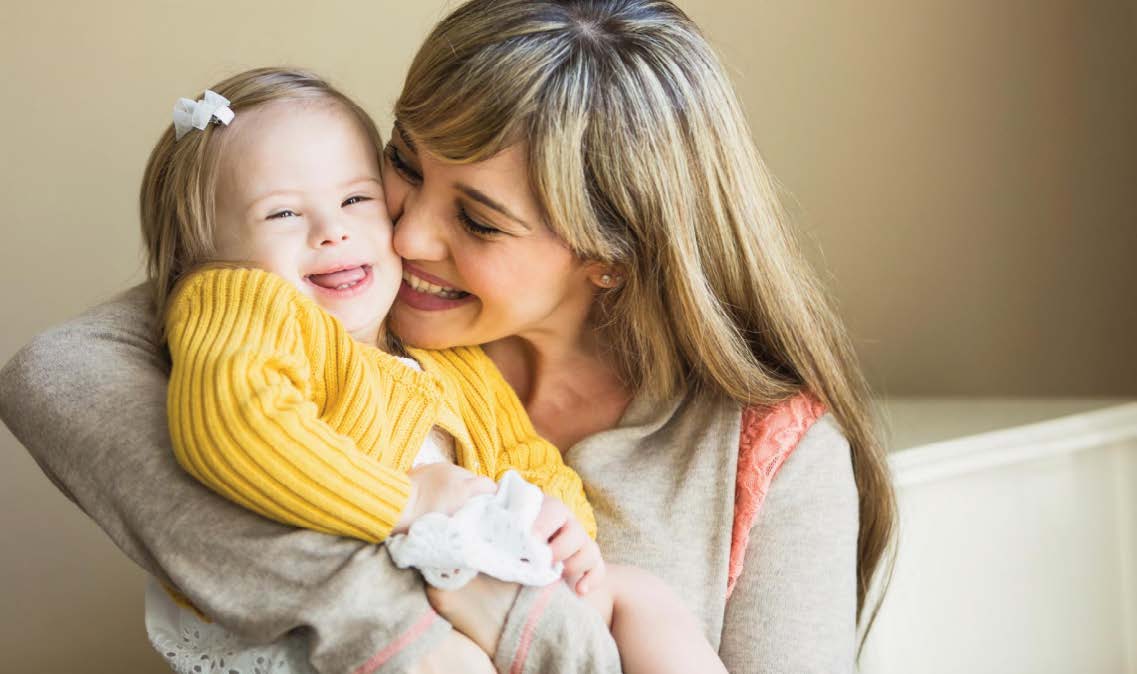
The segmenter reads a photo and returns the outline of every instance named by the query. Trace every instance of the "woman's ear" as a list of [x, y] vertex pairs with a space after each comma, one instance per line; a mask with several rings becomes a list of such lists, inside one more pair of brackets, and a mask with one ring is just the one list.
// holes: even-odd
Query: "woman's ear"
[[612, 289], [617, 288], [623, 284], [625, 278], [625, 274], [622, 266], [617, 264], [600, 262], [588, 263], [586, 270], [587, 274], [592, 284], [602, 289]]

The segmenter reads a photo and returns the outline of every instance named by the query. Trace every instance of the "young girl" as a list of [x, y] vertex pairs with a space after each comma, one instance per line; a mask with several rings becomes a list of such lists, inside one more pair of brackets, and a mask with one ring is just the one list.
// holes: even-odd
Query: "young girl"
[[[476, 495], [494, 492], [495, 482], [512, 469], [547, 494], [538, 516], [554, 563], [564, 563], [563, 577], [609, 620], [629, 671], [714, 671], [722, 666], [678, 601], [640, 571], [614, 567], [608, 579], [595, 542], [595, 523], [578, 476], [565, 466], [556, 448], [536, 434], [518, 398], [479, 348], [403, 352], [385, 328], [385, 317], [403, 281], [401, 263], [391, 246], [392, 226], [382, 198], [379, 133], [362, 109], [319, 78], [301, 71], [259, 68], [220, 82], [199, 101], [181, 100], [173, 124], [152, 153], [142, 187], [142, 218], [159, 313], [173, 364], [168, 397], [171, 438], [179, 463], [194, 477], [232, 501], [272, 519], [297, 526], [378, 543], [405, 530], [426, 513], [455, 513]], [[153, 591], [148, 595], [148, 622], [152, 636], [173, 612], [165, 597]], [[417, 290], [447, 301], [463, 300], [461, 292], [415, 280]], [[256, 648], [227, 643], [231, 664], [257, 655]], [[162, 653], [174, 646], [152, 637]]]

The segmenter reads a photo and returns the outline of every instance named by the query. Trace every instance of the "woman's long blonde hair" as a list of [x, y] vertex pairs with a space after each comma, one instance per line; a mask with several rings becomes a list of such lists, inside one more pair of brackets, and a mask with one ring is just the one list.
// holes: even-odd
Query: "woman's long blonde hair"
[[[148, 276], [153, 288], [157, 319], [156, 330], [161, 335], [166, 303], [178, 281], [191, 271], [215, 260], [214, 214], [218, 164], [226, 127], [209, 125], [203, 130], [192, 130], [177, 141], [172, 123], [162, 135], [149, 156], [140, 191], [141, 227], [146, 251]], [[321, 99], [341, 105], [353, 114], [374, 144], [377, 160], [381, 165], [382, 141], [373, 120], [360, 106], [320, 77], [308, 71], [294, 68], [267, 67], [243, 71], [209, 88], [229, 100], [238, 125], [242, 112], [267, 103], [286, 100], [311, 102]]]
[[601, 300], [598, 318], [630, 387], [652, 394], [670, 397], [691, 386], [750, 405], [772, 405], [806, 389], [825, 403], [838, 420], [850, 444], [861, 509], [858, 545], [858, 615], [864, 623], [868, 586], [892, 538], [896, 509], [883, 449], [874, 429], [870, 393], [844, 328], [785, 223], [773, 183], [757, 151], [739, 102], [719, 60], [693, 22], [675, 4], [662, 0], [472, 0], [438, 23], [415, 57], [394, 112], [398, 120], [428, 151], [449, 162], [477, 162], [520, 142], [527, 148], [529, 177], [549, 226], [583, 259], [606, 261], [623, 269], [624, 285]]

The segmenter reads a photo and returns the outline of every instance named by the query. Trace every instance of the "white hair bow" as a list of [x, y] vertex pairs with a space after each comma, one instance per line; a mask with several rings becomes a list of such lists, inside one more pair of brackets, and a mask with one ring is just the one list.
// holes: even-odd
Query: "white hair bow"
[[204, 130], [211, 121], [227, 125], [234, 119], [234, 113], [228, 106], [230, 101], [222, 96], [210, 90], [206, 90], [202, 100], [195, 101], [181, 97], [174, 106], [173, 119], [175, 131], [175, 140], [179, 140], [193, 128]]

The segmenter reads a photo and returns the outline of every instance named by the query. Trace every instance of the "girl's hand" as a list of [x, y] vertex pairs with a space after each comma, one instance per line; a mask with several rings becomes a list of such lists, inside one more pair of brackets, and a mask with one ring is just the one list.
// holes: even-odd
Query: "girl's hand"
[[563, 502], [554, 497], [546, 496], [533, 528], [534, 534], [549, 544], [553, 554], [553, 562], [564, 562], [563, 579], [580, 596], [587, 594], [590, 589], [598, 586], [604, 580], [605, 566], [599, 547], [587, 534], [583, 527]]
[[408, 473], [412, 483], [412, 492], [401, 516], [392, 533], [404, 533], [415, 520], [428, 512], [439, 512], [449, 515], [455, 512], [475, 495], [496, 493], [497, 485], [490, 479], [476, 474], [450, 463], [441, 462], [422, 465], [413, 469]]

